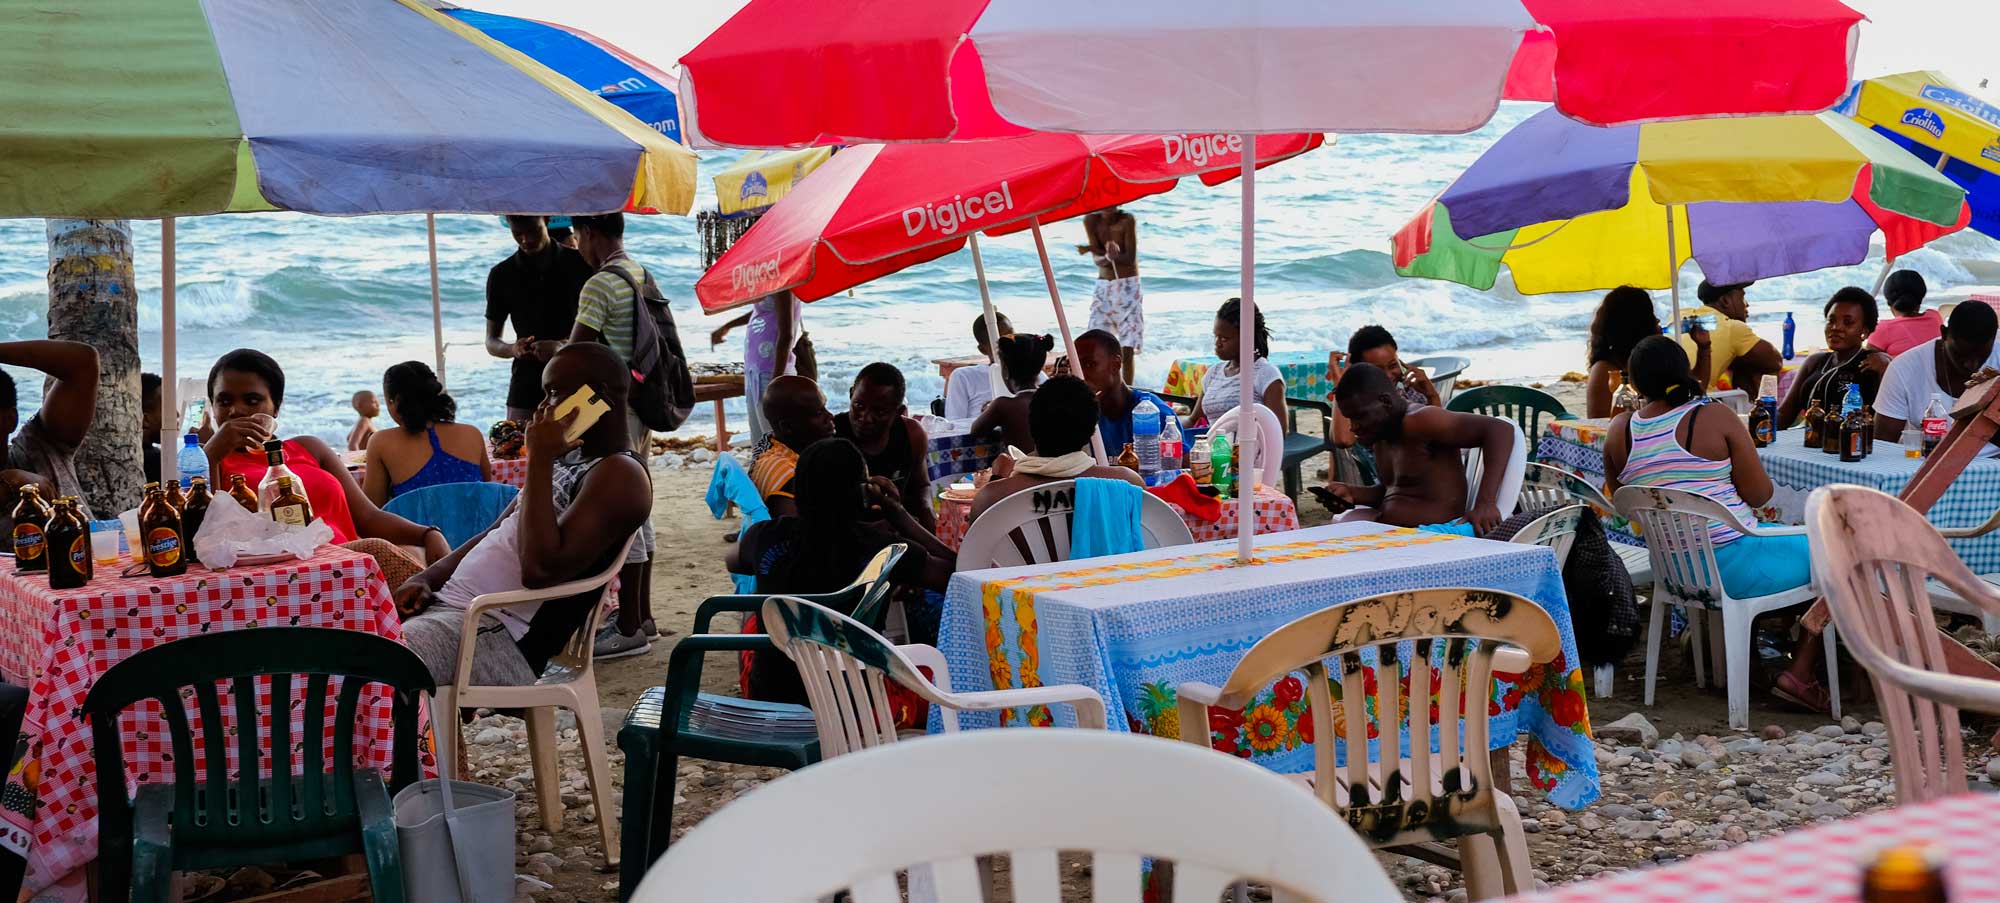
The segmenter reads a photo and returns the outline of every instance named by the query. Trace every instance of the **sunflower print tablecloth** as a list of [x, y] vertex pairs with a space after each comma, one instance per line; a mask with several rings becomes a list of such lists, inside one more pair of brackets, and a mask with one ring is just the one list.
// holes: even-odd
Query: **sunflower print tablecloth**
[[[939, 640], [957, 690], [972, 690], [1074, 683], [1092, 687], [1104, 698], [1111, 727], [1175, 738], [1181, 735], [1174, 688], [1191, 679], [1221, 685], [1249, 647], [1283, 624], [1329, 605], [1377, 593], [1432, 587], [1476, 587], [1517, 593], [1546, 609], [1560, 630], [1562, 651], [1554, 661], [1496, 680], [1488, 703], [1495, 749], [1526, 733], [1529, 779], [1557, 805], [1576, 809], [1597, 799], [1599, 784], [1584, 688], [1567, 602], [1553, 554], [1546, 548], [1416, 532], [1364, 523], [1258, 536], [1254, 563], [1236, 567], [1233, 542], [1207, 543], [1096, 559], [956, 574], [947, 593]], [[1282, 773], [1311, 771], [1313, 735], [1300, 674], [1278, 680], [1241, 712], [1211, 712], [1211, 741], [1217, 748]], [[1071, 724], [1073, 714], [1061, 707], [960, 716], [967, 726]]]

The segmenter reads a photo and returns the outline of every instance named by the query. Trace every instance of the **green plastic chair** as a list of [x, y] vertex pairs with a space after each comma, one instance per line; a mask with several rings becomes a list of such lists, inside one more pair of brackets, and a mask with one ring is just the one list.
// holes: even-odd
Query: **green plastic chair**
[[1514, 421], [1529, 440], [1528, 459], [1534, 461], [1541, 432], [1541, 424], [1545, 414], [1551, 420], [1569, 419], [1573, 417], [1559, 401], [1546, 392], [1524, 386], [1488, 385], [1465, 390], [1452, 397], [1446, 406], [1450, 411], [1481, 414]]
[[[697, 608], [691, 634], [677, 641], [669, 657], [666, 685], [647, 689], [629, 711], [617, 739], [626, 756], [622, 821], [619, 900], [627, 900], [651, 864], [666, 852], [671, 836], [679, 757], [690, 757], [734, 764], [799, 769], [820, 760], [816, 720], [807, 706], [759, 701], [699, 692], [707, 653], [752, 651], [769, 655], [783, 655], [767, 634], [710, 634], [712, 618], [721, 612], [758, 613], [769, 595], [722, 595], [708, 598]], [[909, 547], [896, 543], [877, 553], [854, 583], [836, 593], [797, 597], [853, 614], [854, 619], [880, 630], [893, 587], [887, 578]]]
[[[98, 779], [100, 900], [168, 901], [175, 871], [365, 855], [375, 901], [403, 901], [402, 867], [391, 805], [392, 794], [418, 779], [418, 694], [434, 690], [434, 682], [420, 659], [404, 645], [372, 634], [340, 629], [275, 627], [224, 632], [183, 639], [147, 649], [112, 667], [91, 687], [82, 707], [92, 726], [94, 762]], [[156, 700], [168, 725], [173, 751], [174, 781], [139, 784], [137, 800], [129, 798], [119, 714], [141, 700]], [[392, 689], [395, 745], [391, 776], [386, 786], [379, 771], [354, 768], [355, 723], [362, 688], [379, 683]], [[269, 756], [268, 778], [253, 764], [232, 776], [226, 756], [232, 737], [224, 732], [218, 682], [228, 681], [236, 729], [233, 737], [239, 762], [256, 763]], [[296, 676], [303, 676], [302, 735], [290, 732]], [[200, 716], [204, 774], [194, 769], [196, 739], [187, 712], [191, 702]], [[334, 724], [323, 724], [331, 679], [339, 677]], [[259, 707], [256, 677], [270, 677], [270, 709]], [[322, 738], [332, 731], [334, 760], [325, 761]], [[269, 737], [259, 737], [260, 717], [269, 715]]]

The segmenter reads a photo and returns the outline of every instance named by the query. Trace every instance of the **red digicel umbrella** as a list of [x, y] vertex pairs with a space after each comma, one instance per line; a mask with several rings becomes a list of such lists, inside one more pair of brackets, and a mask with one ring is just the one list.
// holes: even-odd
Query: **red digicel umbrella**
[[1551, 101], [1569, 117], [1599, 125], [1699, 116], [1818, 112], [1838, 102], [1848, 88], [1853, 28], [1863, 17], [1837, 0], [1398, 0], [1394, 3], [1155, 0], [888, 0], [753, 0], [680, 60], [683, 126], [692, 143], [750, 147], [997, 138], [1036, 130], [1084, 132], [1465, 132], [1483, 125], [1502, 98]]
[[[1234, 135], [1087, 136], [1041, 133], [993, 141], [855, 146], [839, 152], [770, 210], [696, 282], [696, 293], [706, 313], [715, 314], [785, 289], [810, 302], [971, 245], [989, 331], [994, 316], [976, 241], [976, 233], [1002, 234], [1032, 229], [1066, 351], [1074, 358], [1075, 350], [1039, 225], [1167, 191], [1188, 175], [1216, 185], [1240, 174], [1245, 139]], [[1260, 168], [1323, 145], [1321, 134], [1259, 136], [1254, 151]]]

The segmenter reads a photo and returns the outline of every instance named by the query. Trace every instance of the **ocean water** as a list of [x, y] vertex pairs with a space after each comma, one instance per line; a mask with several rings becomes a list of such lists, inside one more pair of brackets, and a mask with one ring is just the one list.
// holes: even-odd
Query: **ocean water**
[[[1472, 357], [1471, 378], [1549, 378], [1583, 367], [1583, 340], [1599, 294], [1521, 296], [1505, 274], [1490, 292], [1393, 274], [1387, 239], [1507, 129], [1535, 111], [1535, 105], [1507, 104], [1486, 128], [1465, 136], [1343, 136], [1336, 144], [1260, 171], [1257, 180], [1257, 299], [1273, 331], [1275, 350], [1335, 349], [1360, 325], [1379, 322], [1394, 333], [1407, 356], [1454, 352]], [[424, 221], [420, 216], [322, 218], [285, 213], [182, 219], [178, 231], [179, 373], [201, 377], [222, 352], [244, 345], [272, 353], [288, 371], [282, 429], [340, 440], [353, 420], [347, 399], [358, 389], [379, 389], [381, 372], [398, 361], [434, 359]], [[912, 408], [925, 407], [943, 388], [932, 359], [974, 353], [969, 327], [980, 306], [969, 254], [962, 252], [807, 305], [805, 316], [836, 411], [854, 372], [871, 361], [886, 360], [904, 369]], [[1128, 206], [1139, 219], [1147, 324], [1138, 382], [1157, 388], [1173, 358], [1211, 353], [1213, 310], [1239, 289], [1239, 186], [1209, 187], [1190, 180], [1173, 191]], [[464, 421], [485, 426], [502, 417], [508, 364], [484, 353], [484, 281], [489, 267], [513, 251], [507, 230], [495, 216], [443, 216], [437, 221], [448, 382]], [[692, 217], [629, 219], [627, 244], [671, 296], [683, 340], [695, 360], [740, 360], [742, 333], [711, 349], [707, 333], [726, 318], [702, 316], [691, 291], [700, 266]], [[46, 336], [46, 244], [40, 220], [0, 220], [0, 340]], [[1817, 344], [1823, 300], [1843, 284], [1871, 286], [1881, 267], [1879, 248], [1869, 263], [1762, 282], [1751, 291], [1752, 325], [1775, 341], [1785, 312], [1796, 313], [1800, 346]], [[1055, 321], [1029, 234], [981, 240], [995, 302], [1021, 331], [1055, 332]], [[1900, 261], [1923, 272], [1937, 295], [2000, 280], [2000, 244], [1970, 232], [1949, 237]], [[1085, 327], [1094, 267], [1072, 247], [1083, 240], [1080, 221], [1044, 227], [1069, 319], [1078, 333]], [[134, 223], [144, 366], [159, 369], [159, 228], [156, 222]], [[733, 152], [704, 153], [699, 207], [713, 207], [712, 173], [735, 158]], [[1692, 307], [1697, 266], [1683, 270], [1683, 301]], [[684, 432], [707, 432], [711, 408], [703, 405]], [[742, 401], [732, 401], [729, 417], [741, 429]], [[1655, 292], [1663, 317], [1669, 300]]]

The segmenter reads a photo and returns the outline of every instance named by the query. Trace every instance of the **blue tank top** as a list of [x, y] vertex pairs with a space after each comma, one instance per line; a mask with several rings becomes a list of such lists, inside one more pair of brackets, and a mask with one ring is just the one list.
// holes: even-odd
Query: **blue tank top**
[[428, 437], [433, 453], [421, 469], [406, 480], [391, 485], [389, 492], [391, 498], [408, 491], [440, 484], [481, 481], [482, 473], [479, 464], [451, 455], [442, 448], [434, 426], [427, 428]]

